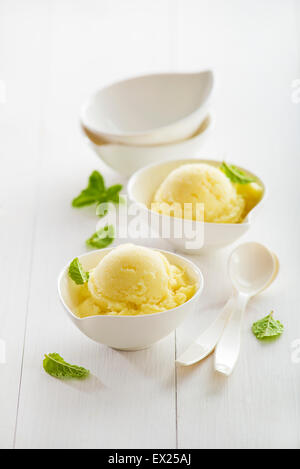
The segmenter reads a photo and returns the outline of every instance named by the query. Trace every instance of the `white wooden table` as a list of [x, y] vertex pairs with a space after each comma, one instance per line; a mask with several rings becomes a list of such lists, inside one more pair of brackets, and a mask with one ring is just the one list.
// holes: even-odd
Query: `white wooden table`
[[[0, 339], [6, 346], [6, 363], [0, 364], [0, 447], [33, 448], [143, 448], [216, 448], [247, 448], [300, 447], [300, 280], [299, 254], [300, 102], [299, 80], [300, 76], [300, 1], [275, 0], [0, 0], [0, 123], [1, 127], [0, 216]], [[215, 105], [216, 129], [200, 156], [226, 158], [252, 169], [263, 177], [269, 189], [269, 197], [264, 209], [246, 239], [264, 242], [278, 254], [281, 264], [280, 275], [270, 289], [250, 303], [245, 320], [242, 352], [235, 373], [228, 379], [214, 373], [212, 357], [189, 369], [175, 368], [174, 358], [217, 314], [231, 291], [225, 266], [230, 248], [211, 256], [203, 256], [195, 259], [204, 272], [206, 285], [199, 310], [176, 332], [150, 349], [140, 352], [122, 353], [91, 342], [76, 330], [63, 312], [56, 293], [57, 274], [66, 261], [85, 250], [84, 241], [95, 229], [95, 217], [91, 210], [72, 210], [70, 201], [83, 187], [90, 172], [98, 168], [105, 176], [108, 183], [125, 181], [102, 165], [87, 146], [79, 129], [78, 114], [82, 101], [94, 89], [125, 76], [156, 71], [205, 69], [212, 66], [216, 76]], [[58, 351], [65, 359], [91, 369], [92, 377], [86, 382], [62, 382], [47, 375], [42, 368], [43, 354]], [[249, 330], [252, 322], [268, 313], [273, 308], [287, 329], [277, 342], [266, 344], [259, 343]]]

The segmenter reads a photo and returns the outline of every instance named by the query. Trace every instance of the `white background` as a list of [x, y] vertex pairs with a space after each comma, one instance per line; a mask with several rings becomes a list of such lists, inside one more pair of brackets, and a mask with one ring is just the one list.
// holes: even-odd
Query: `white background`
[[[0, 338], [6, 342], [6, 364], [0, 364], [0, 447], [34, 448], [115, 447], [243, 448], [300, 447], [300, 363], [292, 363], [293, 342], [300, 338], [299, 267], [300, 104], [292, 101], [293, 86], [300, 77], [300, 2], [287, 0], [48, 0], [0, 0], [0, 76], [1, 82], [0, 133]], [[71, 209], [70, 202], [84, 186], [90, 172], [97, 168], [105, 175], [107, 183], [126, 181], [103, 166], [86, 144], [78, 125], [80, 104], [91, 91], [114, 80], [136, 74], [157, 71], [199, 70], [212, 67], [216, 77], [215, 105], [216, 128], [199, 156], [231, 160], [261, 175], [268, 188], [269, 198], [246, 239], [256, 240], [268, 245], [279, 257], [281, 265], [280, 275], [271, 288], [249, 304], [244, 325], [242, 352], [236, 369], [229, 379], [214, 373], [212, 357], [189, 369], [175, 369], [174, 358], [215, 316], [231, 292], [226, 270], [226, 260], [231, 247], [214, 255], [195, 259], [204, 272], [206, 287], [197, 313], [173, 334], [150, 349], [133, 353], [122, 353], [91, 342], [71, 324], [58, 300], [56, 286], [57, 274], [67, 261], [85, 250], [84, 240], [94, 231], [96, 220], [92, 209]], [[85, 382], [62, 382], [47, 375], [42, 368], [43, 353], [58, 352], [67, 360], [91, 369], [92, 377]], [[250, 331], [251, 323], [272, 310], [287, 328], [279, 341], [269, 344], [259, 343]]]

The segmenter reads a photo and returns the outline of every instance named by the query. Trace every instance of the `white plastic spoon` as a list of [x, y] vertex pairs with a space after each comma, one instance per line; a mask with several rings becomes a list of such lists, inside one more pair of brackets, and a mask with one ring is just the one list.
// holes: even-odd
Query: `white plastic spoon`
[[200, 361], [210, 354], [214, 349], [217, 343], [221, 336], [225, 326], [234, 308], [235, 303], [234, 298], [230, 298], [225, 305], [223, 309], [212, 324], [200, 335], [176, 361], [176, 363], [185, 366], [189, 366], [194, 364]]
[[[228, 300], [224, 308], [211, 325], [200, 335], [176, 361], [176, 363], [185, 366], [190, 366], [202, 360], [212, 352], [221, 337], [225, 327], [236, 305], [236, 292], [235, 295]], [[272, 277], [265, 286], [264, 289], [270, 285], [276, 277], [279, 269], [279, 263], [276, 255], [272, 253], [276, 267]]]
[[238, 358], [240, 349], [240, 340], [242, 321], [244, 312], [249, 299], [256, 295], [269, 286], [275, 278], [278, 272], [279, 263], [277, 257], [273, 254], [264, 246], [255, 242], [249, 242], [238, 246], [232, 253], [229, 259], [228, 268], [230, 278], [236, 291], [234, 308], [232, 314], [216, 347], [215, 354], [215, 370], [229, 376], [233, 370]]

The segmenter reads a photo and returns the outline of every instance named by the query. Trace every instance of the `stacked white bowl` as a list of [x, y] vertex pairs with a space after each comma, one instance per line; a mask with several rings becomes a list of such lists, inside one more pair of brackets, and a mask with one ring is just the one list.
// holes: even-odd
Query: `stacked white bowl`
[[212, 127], [212, 118], [209, 112], [213, 83], [213, 74], [210, 70], [196, 73], [163, 73], [136, 77], [121, 81], [99, 90], [84, 103], [81, 113], [81, 125], [97, 155], [108, 165], [123, 175], [128, 176], [137, 170], [149, 164], [171, 160], [175, 158], [191, 158], [196, 154]]

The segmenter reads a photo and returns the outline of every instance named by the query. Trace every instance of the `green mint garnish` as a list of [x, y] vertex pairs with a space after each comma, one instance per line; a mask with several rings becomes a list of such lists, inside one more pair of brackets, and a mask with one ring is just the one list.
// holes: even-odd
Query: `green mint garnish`
[[101, 218], [105, 216], [108, 213], [109, 209], [109, 203], [105, 202], [101, 203], [99, 203], [96, 208], [96, 215]]
[[57, 353], [52, 353], [48, 354], [45, 354], [45, 357], [43, 361], [43, 367], [46, 372], [52, 376], [60, 379], [67, 378], [83, 378], [89, 375], [89, 370], [85, 369], [85, 368], [70, 364], [64, 361], [64, 359]]
[[119, 203], [119, 197], [120, 199], [119, 193], [122, 189], [122, 185], [119, 184], [113, 185], [106, 189], [106, 199], [107, 203], [109, 201], [116, 203]]
[[87, 246], [92, 248], [101, 249], [106, 247], [111, 244], [114, 240], [115, 237], [114, 232], [114, 226], [112, 225], [106, 225], [105, 227], [101, 228], [92, 235], [86, 242]]
[[227, 177], [234, 183], [241, 184], [247, 184], [253, 182], [255, 182], [255, 179], [250, 177], [244, 173], [244, 172], [233, 165], [228, 165], [227, 163], [223, 162], [220, 167], [220, 170], [224, 172]]
[[84, 271], [84, 270], [78, 258], [77, 257], [72, 260], [69, 266], [69, 270], [68, 272], [71, 279], [78, 285], [84, 284], [84, 283], [88, 281], [89, 275], [89, 273]]
[[252, 324], [252, 331], [257, 338], [258, 339], [263, 339], [272, 337], [276, 337], [280, 336], [283, 332], [284, 330], [284, 326], [280, 322], [280, 321], [274, 319], [273, 316], [273, 311], [271, 311], [271, 313], [262, 319]]
[[89, 178], [87, 187], [72, 201], [72, 206], [78, 208], [96, 203], [99, 204], [107, 202], [119, 203], [119, 193], [122, 189], [122, 185], [118, 184], [106, 188], [103, 176], [97, 171], [93, 171]]
[[[105, 216], [108, 212], [109, 210], [109, 206], [111, 202], [101, 202], [103, 203], [99, 203], [96, 208], [96, 215], [101, 218]], [[121, 205], [126, 205], [126, 198], [121, 195], [118, 195], [118, 201], [117, 203]]]

